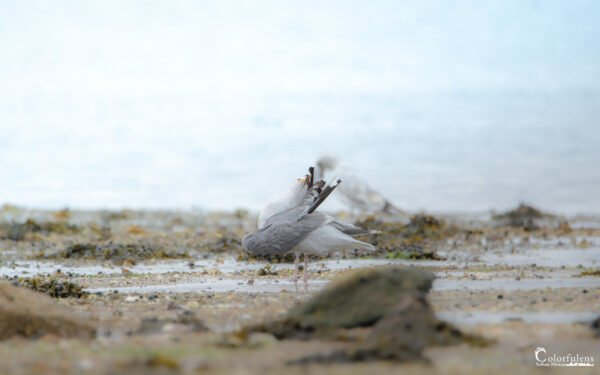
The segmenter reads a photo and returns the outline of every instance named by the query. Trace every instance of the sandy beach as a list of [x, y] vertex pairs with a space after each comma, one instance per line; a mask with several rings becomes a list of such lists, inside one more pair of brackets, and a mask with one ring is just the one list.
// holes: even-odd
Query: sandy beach
[[[241, 236], [255, 227], [256, 217], [247, 211], [223, 212], [183, 211], [39, 211], [4, 205], [2, 212], [2, 240], [0, 244], [0, 275], [9, 282], [26, 286], [58, 297], [54, 299], [94, 325], [95, 337], [84, 339], [48, 334], [35, 338], [13, 337], [0, 342], [0, 373], [100, 374], [105, 373], [282, 373], [396, 373], [410, 369], [415, 373], [529, 373], [538, 370], [533, 352], [540, 346], [555, 354], [577, 354], [599, 357], [598, 333], [591, 328], [600, 311], [600, 216], [561, 217], [553, 215], [513, 217], [492, 214], [428, 216], [351, 216], [339, 213], [345, 220], [383, 229], [383, 233], [373, 240], [378, 250], [375, 254], [335, 254], [323, 259], [310, 259], [308, 285], [293, 282], [293, 264], [284, 259], [254, 259], [241, 249]], [[454, 324], [464, 332], [484, 337], [491, 344], [480, 346], [466, 344], [426, 348], [424, 361], [404, 362], [380, 360], [357, 363], [298, 363], [294, 361], [319, 353], [331, 353], [353, 344], [352, 340], [280, 340], [268, 333], [239, 334], [246, 327], [271, 321], [325, 289], [330, 280], [355, 268], [401, 266], [432, 271], [436, 277], [427, 299], [438, 319]], [[554, 371], [568, 373], [569, 368], [555, 366]], [[597, 374], [598, 366], [580, 370]]]

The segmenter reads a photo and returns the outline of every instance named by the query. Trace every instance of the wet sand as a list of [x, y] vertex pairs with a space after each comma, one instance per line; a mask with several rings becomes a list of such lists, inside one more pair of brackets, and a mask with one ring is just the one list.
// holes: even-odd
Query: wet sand
[[[444, 260], [391, 259], [387, 254], [334, 254], [328, 259], [313, 260], [309, 266], [308, 286], [292, 282], [292, 264], [274, 263], [265, 271], [266, 260], [248, 259], [239, 249], [240, 236], [254, 227], [255, 217], [245, 212], [70, 212], [31, 211], [4, 206], [0, 218], [6, 223], [35, 219], [39, 222], [67, 222], [80, 228], [76, 233], [32, 232], [19, 241], [5, 239], [0, 241], [0, 275], [7, 277], [38, 277], [69, 281], [82, 286], [90, 295], [82, 298], [63, 298], [58, 301], [90, 316], [100, 326], [97, 339], [89, 341], [45, 336], [37, 340], [14, 338], [0, 343], [0, 373], [98, 374], [103, 373], [215, 373], [315, 373], [347, 374], [374, 373], [528, 373], [549, 369], [536, 367], [534, 349], [545, 346], [549, 353], [591, 355], [600, 362], [600, 341], [590, 327], [590, 322], [600, 314], [600, 276], [593, 273], [600, 268], [600, 217], [568, 218], [569, 228], [550, 227], [528, 231], [521, 228], [497, 227], [488, 215], [455, 215], [443, 217], [445, 221], [461, 229], [447, 238], [441, 238], [431, 245]], [[365, 363], [292, 365], [288, 362], [306, 355], [331, 352], [348, 344], [343, 342], [286, 340], [277, 342], [273, 336], [258, 334], [247, 340], [238, 340], [232, 332], [242, 327], [277, 317], [323, 288], [332, 278], [349, 269], [397, 264], [434, 271], [437, 277], [428, 298], [438, 317], [454, 323], [464, 330], [497, 341], [493, 346], [481, 348], [466, 345], [429, 348], [426, 353], [429, 363], [397, 363], [382, 361]], [[109, 243], [134, 243], [174, 250], [185, 257], [124, 260], [60, 258], [52, 256], [79, 243]], [[600, 373], [598, 366], [578, 369], [582, 373]], [[556, 373], [571, 373], [572, 369], [557, 367], [550, 369]]]

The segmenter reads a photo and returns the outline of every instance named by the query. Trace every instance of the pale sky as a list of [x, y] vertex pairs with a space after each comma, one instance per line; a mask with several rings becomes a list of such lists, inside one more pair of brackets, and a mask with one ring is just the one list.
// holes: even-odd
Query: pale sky
[[0, 0], [0, 181], [0, 201], [38, 207], [258, 207], [267, 197], [298, 177], [321, 152], [337, 152], [388, 197], [408, 209], [468, 210], [512, 206], [522, 199], [569, 212], [600, 211], [600, 148], [600, 47], [600, 1], [529, 0], [383, 1], [168, 1], [112, 0], [60, 1]]

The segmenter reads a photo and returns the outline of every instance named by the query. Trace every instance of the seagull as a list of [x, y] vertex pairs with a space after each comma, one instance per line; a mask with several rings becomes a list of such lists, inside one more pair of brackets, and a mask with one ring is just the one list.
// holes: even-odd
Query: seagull
[[325, 186], [323, 181], [313, 183], [313, 175], [314, 169], [310, 167], [310, 174], [300, 180], [301, 184], [293, 187], [287, 192], [279, 194], [269, 201], [267, 213], [263, 210], [258, 230], [245, 236], [242, 240], [242, 246], [245, 251], [259, 255], [282, 255], [293, 252], [295, 256], [295, 264], [294, 281], [298, 280], [298, 271], [299, 253], [304, 254], [304, 263], [303, 280], [307, 282], [308, 254], [323, 255], [333, 251], [353, 250], [374, 251], [375, 247], [368, 243], [355, 239], [354, 236], [375, 234], [380, 232], [361, 228], [352, 224], [340, 222], [333, 217], [321, 212], [314, 212], [317, 208], [342, 181], [338, 178], [333, 184]]
[[331, 155], [322, 155], [317, 162], [319, 173], [319, 178], [323, 178], [327, 170], [331, 170], [333, 174], [343, 179], [344, 185], [339, 188], [339, 195], [343, 202], [351, 208], [363, 212], [385, 212], [391, 214], [401, 214], [402, 212], [387, 199], [378, 192], [371, 188], [367, 182], [341, 165], [340, 160], [337, 156]]

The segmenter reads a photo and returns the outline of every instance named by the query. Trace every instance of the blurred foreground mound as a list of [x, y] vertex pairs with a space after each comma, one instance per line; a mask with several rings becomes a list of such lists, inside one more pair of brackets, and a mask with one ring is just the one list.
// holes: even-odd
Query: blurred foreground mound
[[34, 338], [49, 334], [64, 337], [70, 337], [91, 338], [95, 336], [96, 330], [92, 323], [77, 314], [70, 309], [57, 303], [49, 297], [8, 283], [0, 283], [0, 341], [16, 336]]
[[[437, 319], [426, 298], [435, 276], [430, 272], [412, 268], [396, 267], [386, 267], [355, 270], [342, 275], [336, 279], [324, 290], [306, 302], [292, 309], [281, 319], [248, 328], [249, 332], [267, 332], [279, 339], [342, 339], [347, 341], [352, 336], [357, 342], [352, 349], [336, 352], [330, 355], [317, 355], [300, 359], [295, 363], [318, 362], [363, 361], [383, 359], [401, 361], [420, 360], [425, 347], [440, 345], [451, 345], [465, 343], [476, 345], [485, 345], [489, 342], [483, 338], [463, 333], [450, 324]], [[353, 333], [353, 328], [359, 331]]]

